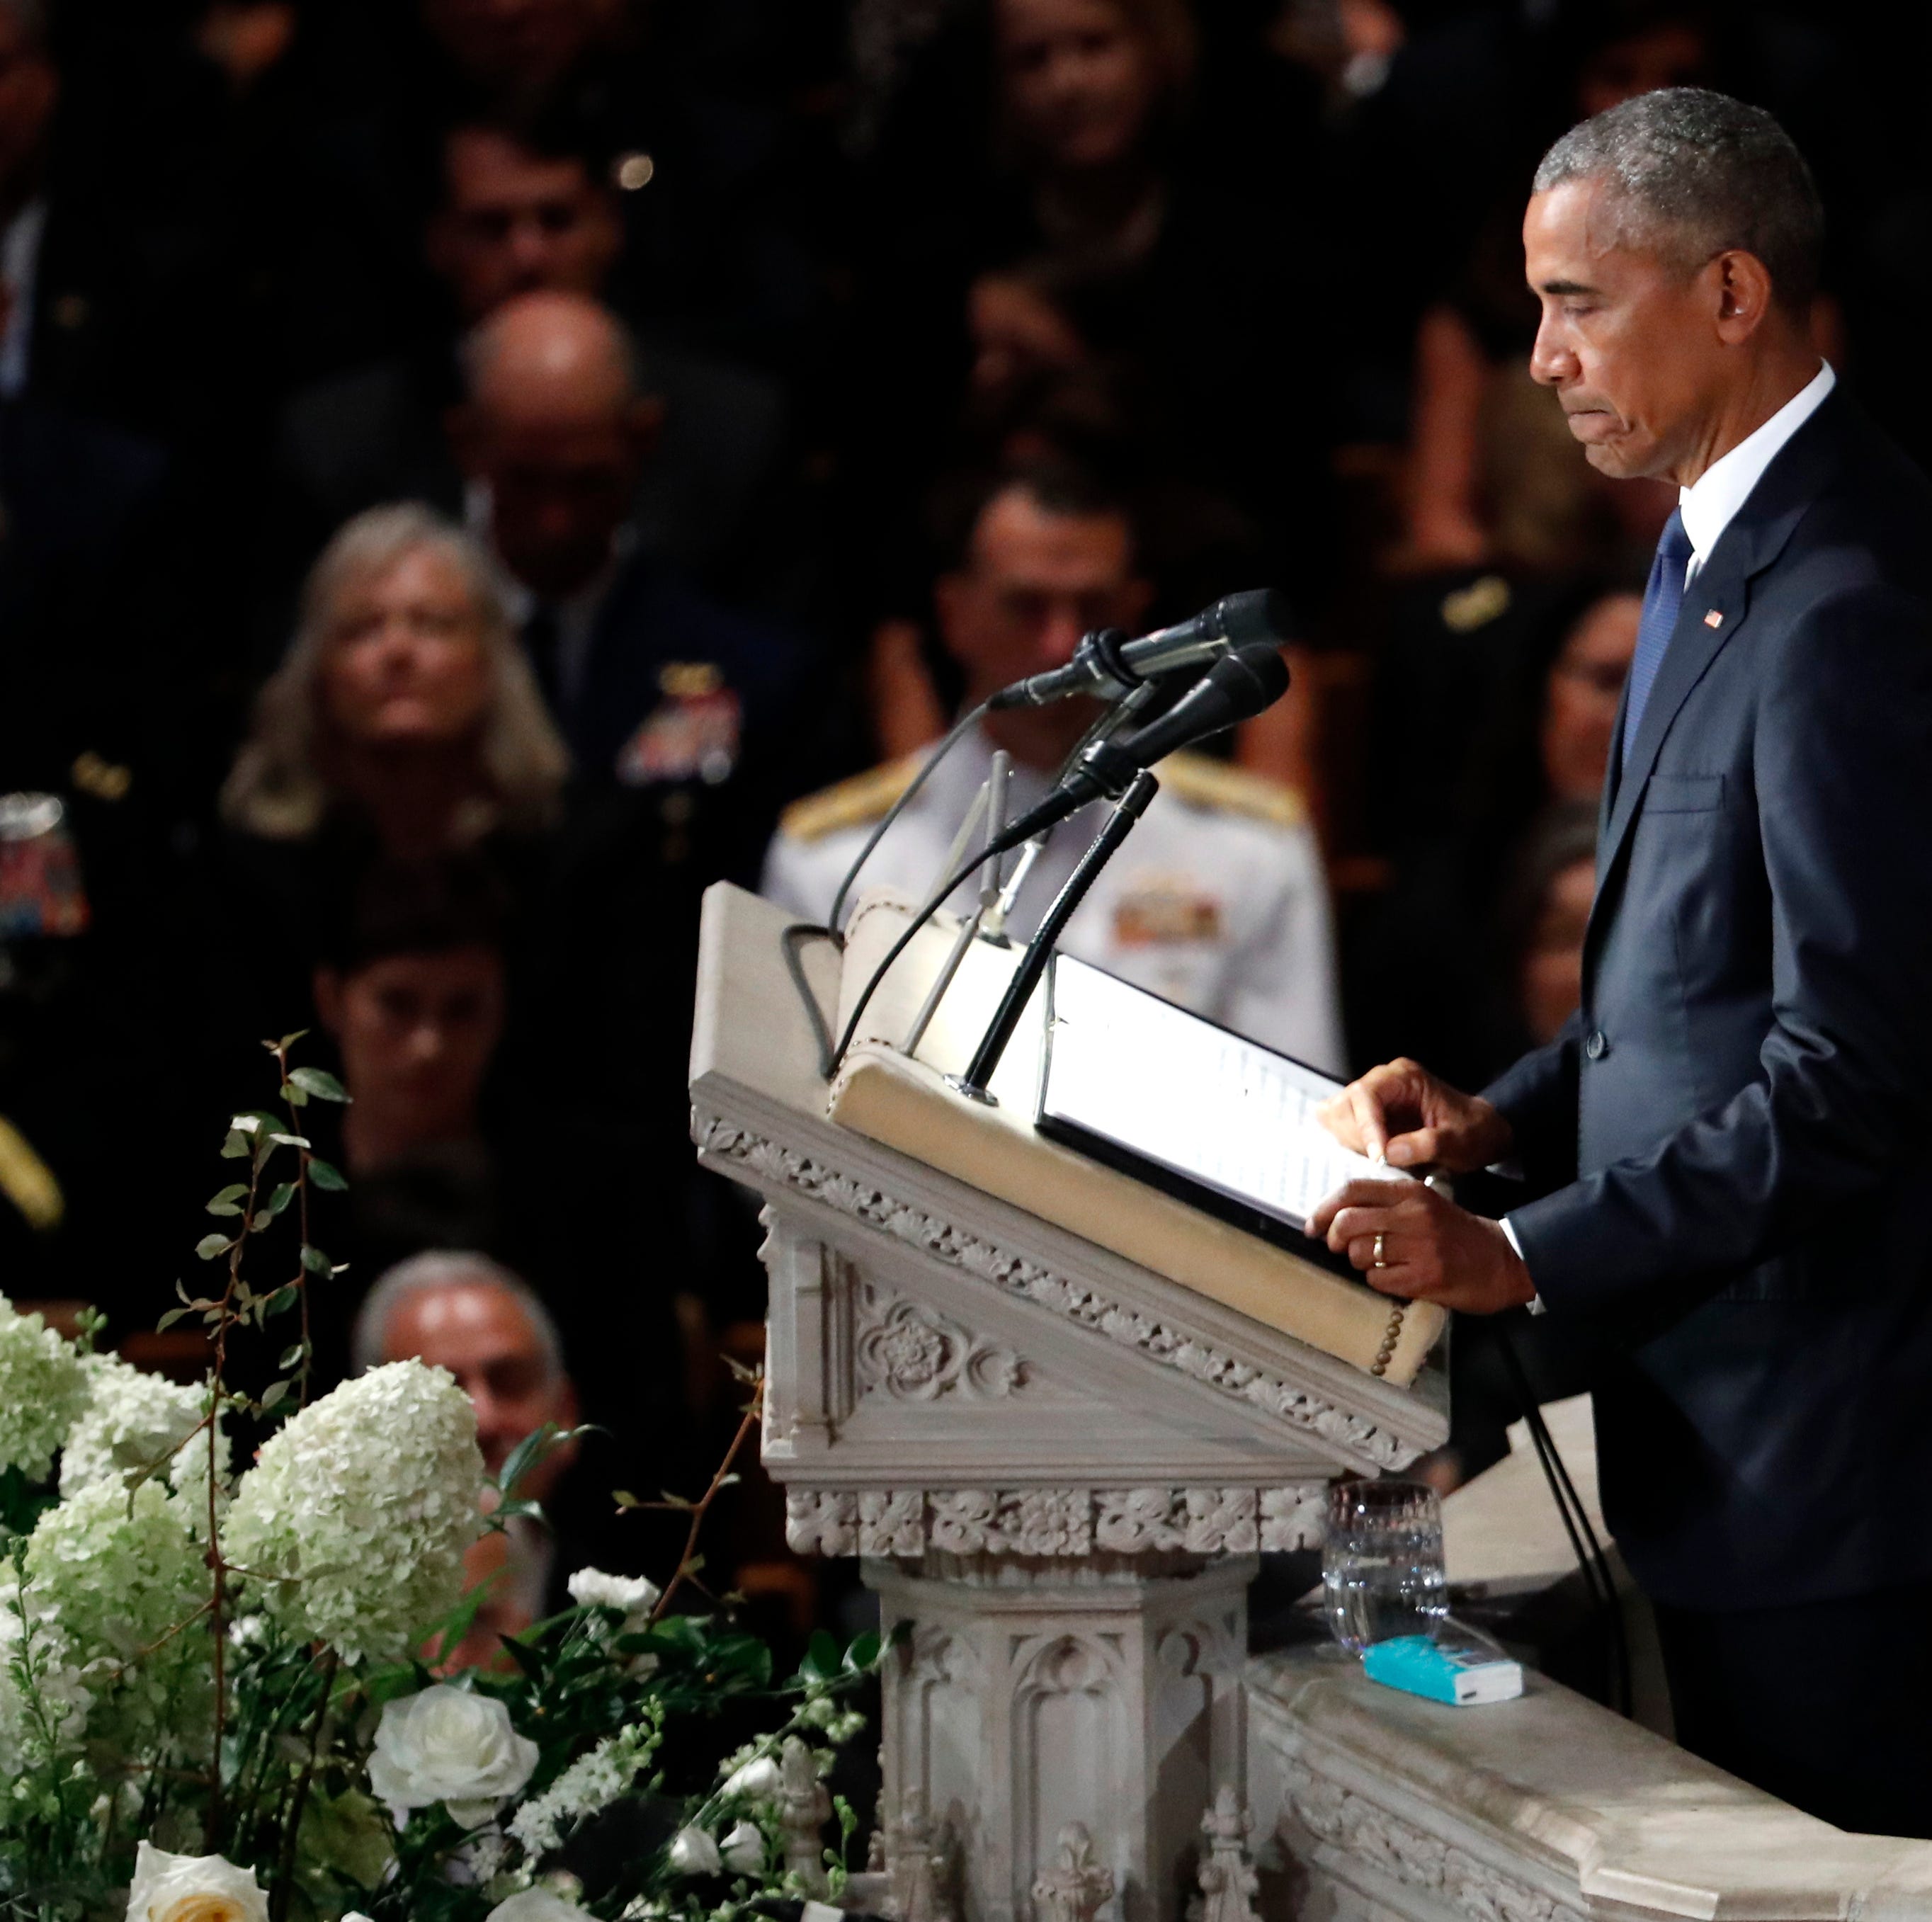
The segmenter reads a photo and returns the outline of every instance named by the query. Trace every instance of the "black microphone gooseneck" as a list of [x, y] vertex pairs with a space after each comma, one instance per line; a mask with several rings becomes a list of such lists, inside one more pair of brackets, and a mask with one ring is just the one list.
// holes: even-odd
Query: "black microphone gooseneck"
[[1014, 824], [988, 850], [1004, 841], [1016, 844], [1101, 794], [1116, 798], [1116, 806], [1052, 903], [1027, 949], [964, 1075], [952, 1082], [956, 1090], [977, 1101], [993, 1102], [988, 1085], [1068, 921], [1159, 789], [1150, 766], [1180, 747], [1261, 712], [1287, 691], [1290, 672], [1274, 646], [1254, 643], [1231, 651], [1167, 713], [1121, 740], [1096, 739], [1081, 754], [1076, 768], [1055, 794]]
[[1099, 874], [1145, 810], [1160, 786], [1154, 775], [1143, 769], [1137, 773], [1049, 907], [1014, 974], [991, 1021], [963, 1075], [951, 1081], [958, 1092], [988, 1105], [997, 1104], [987, 1087], [1066, 925]]
[[1009, 825], [988, 851], [1004, 853], [1099, 798], [1117, 798], [1126, 791], [1137, 775], [1168, 754], [1258, 714], [1287, 691], [1290, 672], [1276, 646], [1258, 642], [1224, 653], [1210, 670], [1164, 714], [1122, 739], [1096, 738], [1079, 753], [1072, 769], [1046, 799]]
[[1046, 704], [1080, 694], [1115, 700], [1152, 679], [1185, 668], [1204, 667], [1234, 647], [1261, 643], [1280, 643], [1289, 639], [1290, 613], [1280, 591], [1268, 588], [1228, 595], [1187, 621], [1131, 640], [1118, 629], [1100, 629], [1084, 636], [1072, 660], [1066, 665], [1017, 681], [992, 697], [988, 705], [994, 709]]

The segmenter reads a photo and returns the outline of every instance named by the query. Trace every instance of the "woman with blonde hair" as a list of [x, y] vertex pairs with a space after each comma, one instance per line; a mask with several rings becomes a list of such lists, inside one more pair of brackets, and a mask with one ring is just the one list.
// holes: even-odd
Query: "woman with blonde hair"
[[526, 838], [555, 821], [568, 769], [568, 757], [512, 627], [496, 563], [470, 535], [428, 507], [404, 503], [371, 508], [344, 524], [315, 562], [305, 583], [298, 628], [284, 660], [259, 694], [251, 729], [221, 793], [224, 818], [244, 836], [266, 842], [311, 844], [339, 829], [394, 859], [423, 859], [503, 835]]

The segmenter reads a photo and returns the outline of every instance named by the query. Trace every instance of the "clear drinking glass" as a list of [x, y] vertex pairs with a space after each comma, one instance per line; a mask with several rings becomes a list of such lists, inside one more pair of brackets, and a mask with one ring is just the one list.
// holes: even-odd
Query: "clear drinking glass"
[[1330, 1632], [1342, 1648], [1357, 1657], [1371, 1643], [1406, 1635], [1435, 1635], [1447, 1616], [1448, 1601], [1440, 1506], [1436, 1492], [1421, 1483], [1357, 1479], [1330, 1485], [1323, 1555], [1323, 1580]]

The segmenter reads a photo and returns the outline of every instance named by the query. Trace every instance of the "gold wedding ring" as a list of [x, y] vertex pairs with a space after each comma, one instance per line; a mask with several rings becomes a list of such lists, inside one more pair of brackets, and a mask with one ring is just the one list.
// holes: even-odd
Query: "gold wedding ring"
[[1388, 1264], [1386, 1259], [1386, 1238], [1384, 1232], [1378, 1232], [1374, 1237], [1372, 1246], [1372, 1266], [1378, 1269], [1386, 1267]]

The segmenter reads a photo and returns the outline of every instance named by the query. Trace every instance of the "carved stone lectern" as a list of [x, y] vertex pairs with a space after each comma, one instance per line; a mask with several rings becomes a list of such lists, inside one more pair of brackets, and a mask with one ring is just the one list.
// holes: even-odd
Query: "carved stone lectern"
[[[1246, 1591], [1258, 1552], [1316, 1544], [1328, 1478], [1400, 1467], [1446, 1436], [1446, 1394], [1430, 1369], [1403, 1387], [830, 1117], [817, 1036], [783, 955], [784, 912], [724, 884], [706, 896], [692, 1075], [694, 1133], [703, 1162], [761, 1195], [770, 1286], [764, 1463], [786, 1490], [790, 1538], [800, 1551], [861, 1557], [887, 1627], [904, 1627], [886, 1673], [880, 1865], [901, 1906], [985, 1922], [1080, 1916], [1168, 1922], [1199, 1897], [1204, 1817], [1220, 1806], [1226, 1827], [1246, 1790]], [[822, 941], [799, 955], [828, 1023], [838, 1003], [839, 955]], [[1081, 1182], [1085, 1165], [1062, 1159], [1054, 1178]], [[1231, 1858], [1215, 1885], [1238, 1882]]]

